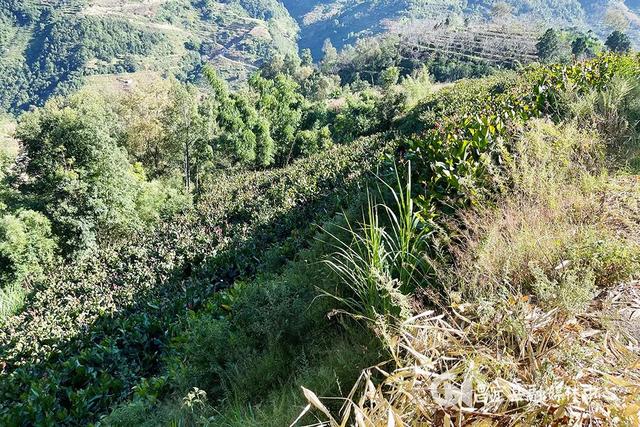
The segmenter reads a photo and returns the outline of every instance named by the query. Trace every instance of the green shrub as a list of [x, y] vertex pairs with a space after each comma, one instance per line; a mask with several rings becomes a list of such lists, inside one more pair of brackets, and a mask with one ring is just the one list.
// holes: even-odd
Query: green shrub
[[[333, 127], [333, 133], [338, 138], [339, 142], [348, 142], [359, 136], [372, 134], [383, 131], [389, 128], [391, 119], [396, 111], [394, 108], [395, 104], [384, 98], [373, 90], [369, 89], [347, 97], [346, 104], [337, 115]], [[387, 107], [392, 111], [384, 111]]]
[[140, 181], [140, 190], [135, 200], [136, 208], [136, 212], [143, 225], [154, 225], [160, 222], [164, 218], [168, 218], [192, 207], [192, 199], [190, 195], [184, 193], [182, 183], [180, 178], [154, 180], [148, 182], [143, 175]]
[[582, 237], [569, 248], [569, 255], [568, 259], [573, 265], [593, 272], [595, 285], [601, 288], [613, 287], [631, 279], [637, 277], [640, 266], [640, 245], [633, 241], [616, 234], [603, 226], [600, 230], [587, 231]]
[[22, 304], [25, 292], [23, 288], [26, 280], [35, 281], [41, 279], [47, 269], [53, 262], [56, 245], [51, 234], [51, 227], [47, 218], [37, 212], [25, 210], [21, 210], [14, 214], [6, 214], [0, 217], [0, 321], [17, 310]]
[[294, 372], [292, 366], [298, 356], [288, 352], [290, 348], [300, 348], [321, 330], [319, 321], [322, 317], [312, 305], [315, 294], [309, 284], [291, 282], [286, 276], [277, 278], [261, 278], [249, 284], [235, 284], [229, 314], [220, 316], [220, 307], [213, 306], [210, 313], [201, 313], [192, 317], [185, 326], [185, 335], [180, 338], [177, 351], [181, 356], [181, 361], [177, 369], [182, 390], [194, 386], [205, 390], [212, 399], [234, 396], [252, 400], [264, 395], [277, 384], [287, 381]]
[[595, 274], [587, 268], [581, 268], [567, 269], [561, 273], [557, 279], [551, 279], [542, 268], [532, 265], [530, 266], [534, 279], [531, 285], [531, 289], [533, 293], [537, 298], [537, 304], [546, 309], [559, 308], [567, 312], [579, 314], [585, 310], [595, 295]]

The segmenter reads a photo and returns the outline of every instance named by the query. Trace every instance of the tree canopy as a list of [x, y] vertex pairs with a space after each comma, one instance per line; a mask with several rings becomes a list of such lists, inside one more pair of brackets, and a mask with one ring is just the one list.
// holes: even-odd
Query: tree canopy
[[616, 30], [610, 34], [605, 43], [606, 46], [613, 52], [620, 53], [624, 53], [630, 51], [631, 47], [631, 41], [628, 35], [618, 30]]

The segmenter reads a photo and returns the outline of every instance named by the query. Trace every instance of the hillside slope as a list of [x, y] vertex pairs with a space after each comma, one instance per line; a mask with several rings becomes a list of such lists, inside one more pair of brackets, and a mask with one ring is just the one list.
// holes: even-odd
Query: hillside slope
[[328, 37], [337, 48], [352, 43], [360, 37], [405, 27], [409, 23], [419, 20], [432, 21], [432, 26], [441, 25], [447, 20], [454, 25], [465, 25], [469, 22], [495, 21], [503, 26], [526, 22], [527, 26], [543, 28], [554, 25], [576, 27], [583, 29], [594, 29], [601, 37], [605, 37], [612, 29], [617, 28], [628, 30], [636, 43], [640, 42], [640, 20], [638, 16], [640, 9], [640, 3], [634, 0], [621, 1], [567, 0], [554, 1], [548, 0], [536, 0], [532, 1], [514, 0], [499, 2], [500, 8], [491, 0], [403, 0], [399, 1], [381, 0], [362, 0], [356, 1], [332, 0], [307, 1], [303, 0], [284, 0], [285, 5], [301, 27], [300, 46], [311, 48], [316, 57], [320, 57], [323, 43]]
[[[429, 372], [454, 378], [473, 372], [477, 401], [506, 382], [527, 388], [524, 395], [510, 393], [496, 405], [473, 406], [429, 405], [416, 420], [415, 400], [397, 415], [408, 425], [460, 419], [461, 414], [486, 415], [502, 424], [548, 425], [551, 416], [562, 426], [599, 418], [601, 411], [570, 401], [565, 417], [547, 386], [569, 377], [574, 385], [630, 399], [625, 402], [605, 402], [605, 410], [624, 421], [639, 409], [637, 344], [593, 335], [597, 319], [584, 323], [585, 308], [598, 294], [638, 279], [640, 256], [637, 193], [617, 198], [607, 177], [638, 173], [640, 56], [602, 55], [590, 61], [542, 65], [443, 86], [435, 84], [424, 70], [406, 76], [385, 72], [383, 79], [348, 86], [306, 63], [271, 63], [242, 90], [230, 90], [212, 68], [205, 68], [209, 92], [173, 81], [166, 88], [146, 86], [116, 100], [85, 90], [21, 116], [15, 134], [21, 155], [0, 158], [0, 425], [197, 426], [275, 427], [312, 424], [316, 416], [295, 417], [315, 405], [323, 418], [340, 410], [336, 398], [325, 408], [313, 394], [345, 398], [363, 368], [394, 359], [371, 380], [381, 385], [386, 373], [423, 363], [416, 384], [439, 388]], [[42, 41], [29, 41], [23, 53], [39, 60], [28, 70], [40, 89], [55, 93], [79, 80], [94, 65], [105, 74], [117, 72], [123, 52], [134, 52], [133, 62], [155, 57], [171, 62], [171, 21], [153, 21], [141, 28], [135, 21], [150, 19], [143, 8], [125, 3], [59, 3], [57, 9], [20, 9], [16, 1], [12, 21], [26, 30], [44, 21]], [[607, 342], [630, 354], [628, 374], [618, 378], [619, 359], [597, 351]], [[411, 340], [405, 328], [451, 318], [445, 329]], [[392, 425], [384, 388], [380, 403], [383, 421], [363, 425]], [[227, 6], [251, 12], [250, 20], [276, 18], [257, 14], [248, 1]], [[602, 387], [612, 375], [633, 387]], [[428, 348], [444, 355], [430, 367]], [[375, 383], [368, 381], [365, 399], [375, 396]], [[635, 174], [620, 193], [635, 191]], [[458, 344], [458, 336], [469, 336], [469, 347]], [[581, 377], [576, 361], [590, 374]], [[357, 71], [372, 67], [364, 61]]]
[[[338, 49], [365, 37], [386, 32], [410, 35], [416, 32], [429, 36], [437, 51], [442, 51], [440, 38], [451, 39], [451, 34], [439, 34], [444, 31], [462, 33], [465, 38], [483, 38], [487, 23], [498, 32], [515, 30], [529, 34], [534, 42], [542, 30], [550, 26], [574, 27], [581, 30], [594, 29], [603, 40], [614, 29], [621, 29], [629, 33], [636, 44], [640, 43], [640, 3], [635, 0], [618, 1], [570, 0], [510, 0], [495, 4], [489, 0], [357, 0], [217, 0], [0, 0], [0, 109], [16, 112], [23, 111], [34, 105], [40, 105], [55, 94], [67, 94], [87, 81], [102, 91], [126, 90], [133, 86], [146, 83], [154, 76], [175, 76], [182, 80], [196, 77], [203, 63], [211, 63], [231, 83], [245, 82], [248, 75], [275, 53], [295, 52], [300, 48], [310, 48], [316, 59], [321, 59], [324, 41], [330, 39]], [[530, 55], [532, 43], [526, 43], [525, 55]], [[456, 42], [470, 44], [454, 35]]]
[[284, 8], [276, 1], [250, 2], [244, 1], [156, 0], [135, 1], [125, 0], [65, 0], [29, 1], [3, 0], [0, 5], [0, 107], [15, 111], [24, 109], [33, 104], [39, 105], [52, 95], [65, 93], [79, 85], [83, 76], [108, 76], [97, 83], [115, 83], [118, 88], [126, 88], [148, 77], [149, 73], [186, 78], [205, 62], [211, 62], [230, 81], [241, 80], [274, 51], [287, 52], [296, 50], [297, 27]]

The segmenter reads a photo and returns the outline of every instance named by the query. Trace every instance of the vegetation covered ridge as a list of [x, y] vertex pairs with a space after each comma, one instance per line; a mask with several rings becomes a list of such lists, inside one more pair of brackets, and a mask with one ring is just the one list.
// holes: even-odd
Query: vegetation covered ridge
[[[407, 148], [425, 167], [413, 173], [429, 188], [426, 194], [417, 193], [418, 200], [430, 208], [439, 198], [429, 197], [436, 189], [448, 188], [467, 201], [459, 205], [460, 198], [444, 198], [446, 209], [457, 206], [456, 213], [432, 239], [444, 251], [427, 257], [432, 275], [421, 283], [436, 291], [415, 291], [407, 310], [367, 307], [367, 316], [358, 305], [348, 304], [347, 314], [368, 323], [388, 349], [388, 361], [365, 370], [336, 411], [332, 400], [320, 400], [313, 391], [302, 388], [308, 403], [298, 420], [314, 412], [325, 425], [412, 425], [419, 422], [437, 425], [636, 425], [640, 419], [638, 396], [640, 381], [637, 329], [632, 324], [638, 313], [633, 301], [637, 294], [640, 256], [638, 210], [638, 119], [638, 56], [601, 58], [585, 63], [534, 70], [537, 91], [519, 92], [500, 84], [498, 92], [457, 115]], [[382, 214], [368, 215], [362, 233], [368, 251], [393, 248], [369, 237], [386, 231], [379, 223]], [[458, 163], [468, 146], [489, 155]], [[347, 247], [337, 252], [340, 259], [361, 254], [359, 247]], [[456, 154], [433, 162], [433, 153], [440, 153], [450, 145]], [[349, 278], [345, 283], [361, 302], [367, 300]], [[426, 253], [405, 253], [415, 268]], [[488, 194], [478, 194], [479, 188], [492, 189]], [[424, 150], [433, 144], [438, 150]], [[377, 289], [386, 289], [382, 280]]]
[[[2, 154], [0, 220], [3, 327], [0, 333], [0, 422], [7, 425], [308, 425], [326, 418], [330, 425], [362, 425], [469, 422], [546, 424], [604, 420], [630, 426], [637, 417], [637, 346], [607, 295], [631, 296], [640, 261], [638, 246], [637, 192], [632, 184], [638, 167], [639, 55], [605, 54], [591, 60], [529, 67], [442, 87], [433, 85], [425, 68], [403, 76], [396, 65], [383, 69], [369, 83], [357, 78], [342, 87], [303, 58], [272, 61], [250, 78], [246, 90], [232, 92], [210, 67], [203, 72], [210, 86], [202, 93], [174, 81], [114, 99], [93, 96], [87, 90], [67, 99], [56, 99], [20, 118], [17, 130], [18, 154]], [[582, 403], [590, 386], [607, 396]], [[317, 396], [341, 396], [334, 400], [320, 400]], [[617, 370], [623, 359], [628, 373]]]
[[[500, 420], [494, 408], [462, 410], [452, 402], [434, 398], [433, 407], [398, 398], [407, 394], [400, 379], [409, 377], [417, 399], [469, 386], [454, 381], [469, 362], [483, 373], [482, 359], [464, 359], [457, 370], [451, 355], [462, 354], [461, 338], [478, 339], [469, 344], [483, 354], [485, 335], [506, 327], [504, 341], [492, 342], [498, 352], [526, 358], [535, 350], [546, 356], [549, 346], [530, 351], [523, 337], [535, 336], [510, 304], [522, 301], [524, 321], [537, 312], [542, 326], [554, 316], [570, 325], [599, 287], [608, 287], [635, 278], [639, 252], [632, 233], [629, 238], [613, 237], [617, 231], [603, 228], [599, 219], [589, 222], [592, 202], [600, 197], [588, 187], [602, 177], [603, 159], [617, 158], [623, 151], [628, 160], [636, 158], [636, 109], [631, 85], [605, 106], [601, 102], [619, 91], [619, 82], [634, 78], [640, 65], [637, 56], [609, 56], [571, 65], [534, 66], [525, 72], [460, 83], [431, 94], [394, 124], [404, 135], [394, 141], [400, 160], [412, 163], [409, 175], [384, 172], [380, 176], [390, 187], [373, 185], [368, 193], [381, 195], [363, 199], [321, 231], [315, 243], [278, 274], [263, 275], [217, 297], [182, 326], [173, 366], [159, 381], [174, 386], [151, 394], [148, 387], [103, 420], [108, 424], [258, 425], [314, 425], [318, 417], [331, 425], [378, 425], [393, 422], [401, 425], [419, 421], [446, 425], [446, 419], [484, 421]], [[579, 364], [589, 360], [631, 388], [601, 388], [620, 397], [581, 412], [573, 401], [566, 404], [567, 412], [556, 412], [564, 399], [534, 384], [532, 394], [520, 394], [514, 410], [509, 399], [486, 400], [484, 377], [475, 378], [475, 404], [502, 405], [506, 418], [544, 426], [555, 412], [563, 425], [581, 416], [633, 422], [633, 374], [620, 378], [616, 359], [598, 351], [599, 341], [594, 340], [590, 352], [575, 359]], [[551, 212], [585, 208], [566, 220], [585, 229], [568, 242], [553, 234], [569, 225], [541, 224], [551, 230], [541, 244], [555, 244], [553, 253], [529, 241], [526, 227], [519, 236], [519, 224], [536, 225], [530, 218], [514, 225], [513, 238], [486, 248], [464, 238], [477, 227], [496, 227], [496, 234], [507, 225], [497, 220], [514, 193], [514, 206], [534, 216], [541, 214], [526, 205], [561, 187], [563, 195], [576, 193], [575, 183], [586, 195], [580, 200], [543, 199]], [[423, 369], [453, 369], [418, 378], [413, 376], [415, 361], [431, 361], [428, 344], [446, 354]], [[392, 361], [366, 372], [350, 395], [343, 379], [357, 377], [358, 366], [369, 358]], [[453, 317], [463, 307], [476, 337], [445, 317], [451, 305]], [[568, 340], [569, 356], [549, 361], [570, 370], [577, 341]], [[594, 133], [574, 131], [560, 123], [577, 119]], [[554, 269], [569, 259], [577, 268], [564, 276]], [[474, 314], [483, 322], [493, 319], [492, 328], [474, 330]], [[539, 404], [526, 401], [538, 390], [550, 399]], [[597, 119], [603, 114], [621, 122], [615, 129]], [[339, 398], [321, 402], [316, 395], [346, 397], [344, 406]], [[420, 311], [424, 307], [442, 307], [443, 314]], [[484, 242], [483, 228], [472, 234], [478, 242]], [[633, 343], [622, 351], [632, 362]], [[505, 360], [505, 372], [521, 373]], [[432, 320], [435, 337], [417, 333], [431, 328]], [[524, 378], [538, 378], [546, 373], [523, 373]], [[434, 386], [415, 386], [432, 377]], [[546, 184], [535, 186], [538, 171]], [[307, 308], [301, 318], [299, 309], [287, 310], [290, 306]], [[485, 269], [496, 273], [487, 283]], [[638, 198], [632, 197], [625, 201], [632, 207]], [[544, 369], [548, 364], [534, 364], [532, 369]], [[553, 377], [552, 387], [564, 384]], [[253, 307], [268, 306], [266, 313]], [[308, 334], [304, 325], [314, 325]], [[504, 376], [507, 385], [515, 379]], [[331, 325], [337, 317], [341, 326]]]
[[146, 84], [151, 76], [171, 75], [183, 80], [195, 79], [204, 64], [211, 64], [231, 82], [243, 82], [263, 61], [276, 53], [296, 53], [297, 26], [284, 7], [276, 1], [216, 1], [182, 0], [146, 2], [132, 2], [125, 0], [17, 1], [4, 0], [0, 4], [0, 90], [0, 109], [14, 113], [26, 110], [33, 105], [39, 106], [55, 95], [67, 95], [87, 84], [106, 91], [125, 91], [136, 85]]

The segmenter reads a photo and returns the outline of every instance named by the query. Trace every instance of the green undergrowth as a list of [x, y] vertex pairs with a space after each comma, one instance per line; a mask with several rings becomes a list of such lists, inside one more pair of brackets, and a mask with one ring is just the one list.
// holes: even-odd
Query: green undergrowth
[[0, 388], [0, 418], [5, 425], [41, 424], [71, 424], [91, 421], [115, 403], [131, 395], [133, 385], [159, 372], [163, 362], [161, 358], [175, 334], [177, 317], [203, 305], [207, 296], [243, 277], [251, 277], [264, 265], [276, 271], [305, 244], [315, 231], [313, 223], [339, 209], [359, 194], [358, 188], [366, 181], [367, 173], [379, 160], [385, 146], [378, 138], [369, 138], [310, 158], [278, 171], [248, 172], [219, 181], [191, 212], [166, 222], [153, 234], [134, 235], [126, 244], [105, 248], [83, 263], [67, 265], [49, 273], [44, 280], [34, 285], [26, 303], [27, 310], [8, 320], [0, 335], [5, 371]]
[[267, 394], [258, 393], [252, 395], [260, 404], [251, 404], [241, 396], [232, 396], [220, 407], [216, 408], [212, 406], [209, 394], [199, 389], [193, 389], [181, 396], [159, 403], [136, 399], [131, 403], [116, 409], [109, 417], [102, 421], [103, 425], [126, 426], [191, 425], [211, 425], [229, 427], [279, 427], [290, 424], [307, 404], [300, 392], [300, 386], [310, 387], [326, 396], [341, 395], [347, 391], [343, 387], [355, 381], [362, 368], [376, 362], [377, 353], [370, 350], [377, 344], [370, 340], [365, 340], [360, 337], [354, 339], [338, 336], [332, 336], [326, 345], [307, 349], [315, 352], [301, 358], [300, 364], [293, 367], [292, 372], [284, 381], [280, 382]]
[[[155, 387], [136, 388], [132, 401], [121, 406], [101, 420], [101, 424], [117, 426], [158, 425], [282, 426], [291, 422], [306, 405], [299, 387], [312, 388], [325, 396], [345, 394], [343, 386], [356, 380], [362, 369], [385, 357], [385, 352], [378, 338], [369, 329], [336, 311], [335, 293], [340, 274], [326, 261], [327, 255], [335, 252], [340, 241], [346, 241], [351, 235], [349, 219], [363, 218], [366, 202], [361, 191], [344, 212], [331, 218], [318, 228], [309, 248], [296, 253], [279, 274], [273, 274], [277, 269], [270, 265], [266, 272], [249, 281], [236, 281], [232, 289], [216, 293], [200, 311], [189, 313], [180, 324], [168, 352], [167, 369], [163, 375], [151, 380]], [[381, 189], [373, 182], [372, 191], [381, 190], [378, 196], [392, 200], [388, 190]], [[340, 292], [341, 297], [347, 297], [349, 293]]]
[[329, 306], [328, 300], [317, 299], [317, 286], [327, 286], [334, 278], [313, 262], [323, 244], [319, 242], [312, 250], [304, 252], [278, 276], [261, 276], [248, 283], [238, 283], [234, 289], [213, 299], [205, 309], [189, 315], [181, 324], [181, 331], [172, 342], [172, 352], [166, 376], [157, 379], [163, 387], [149, 389], [137, 387], [132, 401], [116, 410], [101, 422], [105, 425], [122, 426], [157, 425], [281, 426], [291, 422], [306, 404], [299, 392], [301, 386], [312, 387], [324, 395], [340, 395], [344, 393], [343, 384], [355, 381], [361, 369], [374, 363], [383, 355], [377, 338], [363, 328], [336, 330], [334, 321], [326, 317]]

